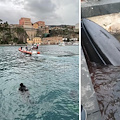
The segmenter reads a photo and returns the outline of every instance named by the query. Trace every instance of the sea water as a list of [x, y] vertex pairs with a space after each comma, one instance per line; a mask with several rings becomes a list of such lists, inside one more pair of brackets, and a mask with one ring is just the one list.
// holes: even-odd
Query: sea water
[[92, 77], [92, 80], [94, 88], [96, 93], [99, 106], [101, 113], [102, 116], [104, 120], [120, 120], [120, 66], [111, 66], [113, 65], [102, 66], [94, 64], [93, 65], [93, 72], [91, 73]]
[[[49, 45], [44, 46], [39, 46], [40, 55], [31, 55], [33, 56], [25, 55], [17, 50], [21, 46], [0, 46], [0, 120], [78, 120], [79, 112], [79, 50], [78, 46], [67, 46]], [[28, 92], [22, 93], [18, 91], [20, 83], [23, 83], [29, 90]]]

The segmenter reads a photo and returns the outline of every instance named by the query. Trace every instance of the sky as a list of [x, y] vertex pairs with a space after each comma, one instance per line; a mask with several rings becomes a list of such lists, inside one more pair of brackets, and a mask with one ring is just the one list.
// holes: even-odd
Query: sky
[[74, 25], [78, 23], [79, 21], [79, 0], [0, 0], [0, 9], [1, 7], [0, 14], [0, 19], [4, 21], [2, 22], [8, 22], [8, 24], [19, 24], [19, 20], [21, 17], [30, 18], [31, 18], [31, 22], [34, 23], [38, 21], [45, 21], [45, 24], [48, 25]]

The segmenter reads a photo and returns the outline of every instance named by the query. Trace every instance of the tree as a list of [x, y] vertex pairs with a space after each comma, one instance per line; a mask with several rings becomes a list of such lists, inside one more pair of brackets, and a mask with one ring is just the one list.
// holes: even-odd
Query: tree
[[8, 27], [8, 22], [6, 22], [8, 21], [4, 22], [5, 27]]

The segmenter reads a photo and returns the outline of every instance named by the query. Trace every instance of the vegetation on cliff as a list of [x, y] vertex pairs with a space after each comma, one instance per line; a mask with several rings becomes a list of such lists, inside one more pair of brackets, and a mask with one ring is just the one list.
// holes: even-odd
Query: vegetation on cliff
[[56, 29], [50, 30], [50, 36], [62, 36], [64, 38], [68, 38], [68, 40], [71, 38], [79, 38], [79, 33], [78, 32], [74, 32], [74, 30], [66, 28], [67, 29], [62, 29], [54, 30]]
[[79, 38], [79, 31], [75, 32], [74, 30], [75, 29], [71, 27], [70, 29], [70, 26], [65, 25], [57, 26], [59, 28], [55, 28], [57, 27], [53, 25], [54, 26], [49, 26], [50, 30], [49, 29], [49, 34], [44, 32], [46, 31], [42, 29], [38, 29], [37, 32], [36, 36], [39, 37], [43, 38], [46, 37], [53, 37], [60, 36], [64, 38], [68, 38], [68, 42], [70, 38]]
[[0, 19], [1, 24], [0, 22], [0, 44], [22, 44], [26, 43], [26, 41], [27, 35], [25, 30], [21, 27], [12, 27], [6, 22], [2, 23]]

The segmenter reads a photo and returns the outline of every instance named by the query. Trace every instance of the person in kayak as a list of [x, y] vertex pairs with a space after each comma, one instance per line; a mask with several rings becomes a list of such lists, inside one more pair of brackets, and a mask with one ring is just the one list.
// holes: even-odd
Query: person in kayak
[[19, 91], [24, 92], [28, 91], [28, 90], [24, 84], [22, 83], [21, 82], [19, 89]]

